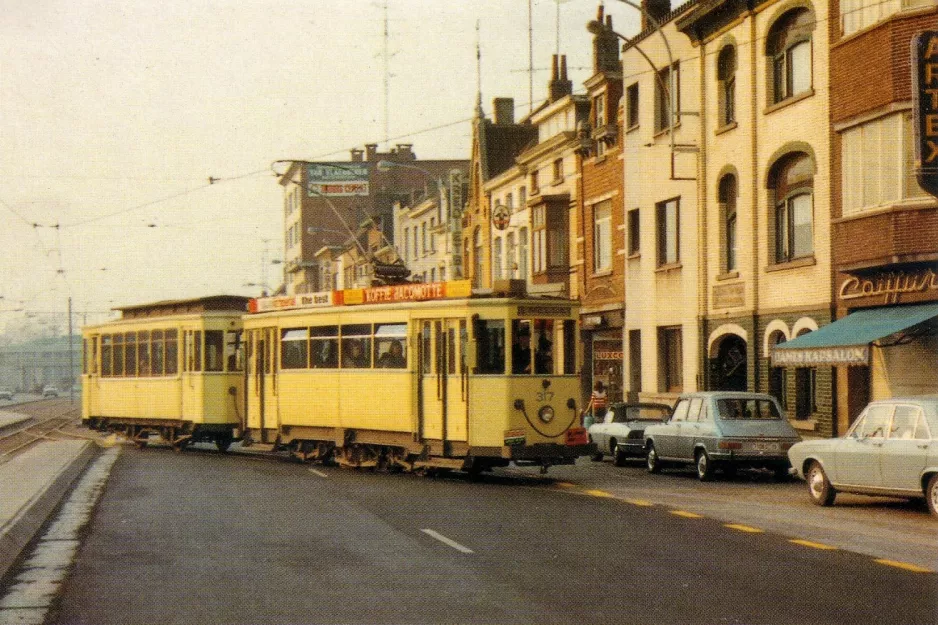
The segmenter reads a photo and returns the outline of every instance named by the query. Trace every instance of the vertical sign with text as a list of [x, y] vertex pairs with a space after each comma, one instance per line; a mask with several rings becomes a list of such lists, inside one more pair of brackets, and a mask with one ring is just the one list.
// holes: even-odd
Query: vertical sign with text
[[938, 198], [938, 31], [925, 31], [913, 37], [911, 44], [914, 112], [915, 165], [918, 182], [923, 189]]

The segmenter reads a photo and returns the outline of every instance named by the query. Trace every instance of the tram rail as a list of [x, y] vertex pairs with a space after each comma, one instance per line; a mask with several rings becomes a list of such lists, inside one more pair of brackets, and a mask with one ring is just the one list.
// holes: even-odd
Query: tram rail
[[58, 440], [89, 437], [85, 435], [68, 432], [66, 428], [79, 425], [80, 419], [80, 406], [65, 404], [61, 401], [51, 402], [32, 402], [27, 410], [21, 410], [29, 419], [0, 430], [0, 464], [7, 462], [13, 457], [40, 442], [47, 440]]

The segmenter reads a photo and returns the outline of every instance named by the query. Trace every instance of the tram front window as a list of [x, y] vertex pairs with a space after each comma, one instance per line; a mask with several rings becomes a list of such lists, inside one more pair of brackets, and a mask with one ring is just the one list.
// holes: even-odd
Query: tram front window
[[[555, 366], [559, 353], [557, 349], [558, 344], [556, 331], [563, 326], [551, 319], [517, 319], [512, 321], [512, 375], [552, 375], [556, 373]], [[567, 339], [564, 333], [562, 340]], [[567, 352], [573, 349], [568, 347]]]
[[505, 374], [505, 322], [501, 320], [476, 320], [475, 325], [475, 335], [477, 347], [477, 370], [479, 374]]
[[223, 331], [217, 330], [205, 330], [205, 371], [219, 372], [223, 370]]

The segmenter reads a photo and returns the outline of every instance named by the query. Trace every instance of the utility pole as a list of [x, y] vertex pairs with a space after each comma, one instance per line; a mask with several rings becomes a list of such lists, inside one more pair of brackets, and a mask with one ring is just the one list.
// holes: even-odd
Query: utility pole
[[69, 391], [70, 403], [74, 405], [74, 346], [72, 338], [73, 334], [72, 317], [72, 298], [69, 296], [67, 310], [68, 318], [68, 333], [69, 373], [68, 377], [70, 382]]

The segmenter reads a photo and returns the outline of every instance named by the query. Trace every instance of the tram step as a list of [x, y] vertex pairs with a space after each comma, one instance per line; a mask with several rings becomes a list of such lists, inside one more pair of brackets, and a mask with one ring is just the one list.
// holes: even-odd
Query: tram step
[[443, 468], [457, 470], [461, 470], [465, 464], [465, 459], [455, 459], [432, 457], [426, 460], [419, 460], [413, 463], [414, 468], [428, 467]]

